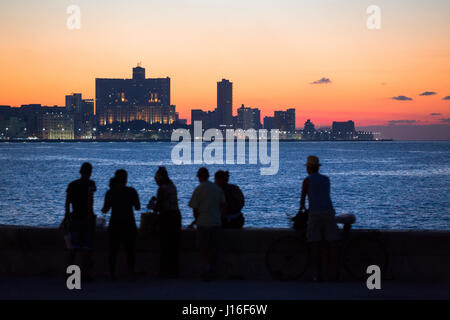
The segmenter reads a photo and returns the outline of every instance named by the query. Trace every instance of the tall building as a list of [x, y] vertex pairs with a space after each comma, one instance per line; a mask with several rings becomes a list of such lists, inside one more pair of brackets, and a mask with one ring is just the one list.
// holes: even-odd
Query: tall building
[[[96, 115], [100, 125], [106, 125], [117, 121], [120, 122], [133, 121], [129, 119], [143, 118], [148, 119], [149, 123], [163, 123], [167, 117], [167, 124], [172, 124], [175, 120], [175, 112], [170, 111], [176, 107], [171, 106], [170, 91], [170, 78], [146, 78], [145, 68], [138, 65], [133, 70], [131, 79], [114, 79], [96, 78]], [[141, 116], [146, 113], [149, 116]]]
[[275, 129], [279, 129], [281, 131], [292, 132], [292, 134], [295, 130], [295, 109], [292, 108], [285, 111], [275, 111], [274, 114], [274, 123], [273, 125]]
[[274, 128], [274, 117], [266, 116], [264, 118], [264, 129], [269, 130], [275, 129]]
[[74, 126], [75, 138], [80, 139], [91, 139], [93, 136], [93, 128], [95, 124], [94, 111], [94, 99], [82, 99], [82, 93], [74, 93], [70, 95], [66, 95], [65, 99], [66, 103], [65, 108], [68, 113], [72, 114], [74, 121]]
[[296, 128], [295, 113], [295, 109], [293, 108], [291, 108], [286, 111], [286, 131], [293, 132], [294, 132]]
[[237, 119], [237, 128], [245, 130], [249, 129], [253, 129], [257, 130], [261, 128], [260, 114], [260, 110], [256, 108], [252, 108], [246, 107], [242, 104], [242, 105], [237, 111], [238, 114]]
[[66, 111], [70, 112], [81, 113], [83, 99], [82, 101], [82, 94], [80, 93], [73, 93], [73, 94], [65, 96], [65, 103]]
[[232, 82], [223, 78], [221, 82], [217, 82], [217, 109], [219, 125], [223, 127], [232, 127], [233, 123], [232, 114]]
[[340, 122], [334, 121], [332, 125], [332, 135], [333, 139], [338, 140], [353, 140], [355, 136], [355, 125], [353, 121], [350, 120], [346, 122]]

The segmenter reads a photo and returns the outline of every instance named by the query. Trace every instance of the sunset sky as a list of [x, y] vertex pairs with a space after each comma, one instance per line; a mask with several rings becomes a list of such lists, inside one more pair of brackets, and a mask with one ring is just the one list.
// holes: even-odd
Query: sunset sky
[[[64, 105], [64, 96], [72, 92], [81, 92], [84, 98], [94, 98], [96, 77], [131, 78], [131, 68], [141, 61], [149, 77], [170, 77], [172, 81], [172, 102], [182, 118], [190, 118], [190, 108], [214, 109], [216, 105], [216, 82], [225, 77], [234, 83], [233, 111], [242, 104], [260, 108], [263, 116], [272, 114], [275, 109], [296, 108], [298, 128], [308, 118], [318, 125], [329, 125], [332, 120], [354, 120], [358, 126], [386, 125], [393, 120], [402, 123], [428, 124], [449, 123], [450, 111], [450, 87], [450, 0], [388, 0], [276, 0], [146, 0], [94, 0], [2, 0], [0, 4], [0, 104], [16, 106], [23, 104]], [[366, 27], [367, 7], [372, 4], [381, 7], [381, 30], [370, 30]], [[81, 30], [68, 30], [66, 8], [73, 3], [81, 7]], [[323, 78], [331, 80], [326, 83], [311, 84]]]

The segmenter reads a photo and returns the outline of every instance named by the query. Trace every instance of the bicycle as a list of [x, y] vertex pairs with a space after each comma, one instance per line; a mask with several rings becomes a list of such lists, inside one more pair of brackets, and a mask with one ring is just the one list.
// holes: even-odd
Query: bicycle
[[[360, 234], [351, 232], [352, 225], [356, 220], [354, 215], [350, 214], [336, 215], [336, 223], [344, 226], [340, 230], [342, 239], [338, 241], [339, 259], [339, 271], [342, 277], [342, 268], [354, 279], [361, 280], [367, 277], [366, 270], [368, 266], [373, 265], [379, 266], [381, 270], [387, 270], [389, 259], [388, 253], [384, 245], [379, 238], [380, 232], [376, 230], [365, 231]], [[272, 278], [278, 280], [296, 280], [302, 277], [310, 265], [310, 255], [309, 248], [306, 238], [306, 230], [298, 232], [296, 236], [284, 236], [275, 240], [270, 246], [266, 253], [266, 265]]]

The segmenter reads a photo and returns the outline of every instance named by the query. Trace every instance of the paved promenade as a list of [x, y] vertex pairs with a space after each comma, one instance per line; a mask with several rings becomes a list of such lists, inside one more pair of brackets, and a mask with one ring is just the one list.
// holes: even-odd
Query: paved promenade
[[450, 299], [450, 284], [393, 282], [383, 281], [381, 290], [368, 290], [364, 283], [355, 282], [333, 283], [260, 281], [219, 280], [210, 282], [190, 279], [166, 280], [147, 278], [141, 278], [134, 282], [119, 279], [115, 283], [103, 278], [98, 278], [90, 283], [83, 283], [81, 290], [67, 290], [64, 279], [39, 277], [10, 277], [0, 276], [0, 299], [61, 299], [65, 300], [82, 299], [119, 299], [180, 300], [195, 300], [199, 299], [216, 300], [246, 300], [250, 299], [263, 300], [285, 300], [351, 299]]

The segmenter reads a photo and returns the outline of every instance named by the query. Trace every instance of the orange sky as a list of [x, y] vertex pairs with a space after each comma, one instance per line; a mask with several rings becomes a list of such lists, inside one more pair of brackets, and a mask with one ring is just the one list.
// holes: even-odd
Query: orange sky
[[[332, 120], [355, 120], [358, 126], [384, 124], [390, 120], [417, 120], [424, 124], [439, 123], [440, 118], [450, 118], [450, 102], [442, 97], [450, 95], [450, 5], [448, 1], [377, 1], [382, 11], [381, 30], [368, 30], [366, 25], [368, 1], [287, 1], [209, 1], [203, 0], [131, 1], [19, 1], [5, 0], [0, 5], [0, 104], [17, 106], [23, 104], [63, 105], [65, 93], [81, 92], [85, 98], [94, 98], [96, 77], [130, 77], [132, 67], [140, 60], [150, 77], [172, 77], [172, 102], [182, 118], [190, 118], [190, 108], [214, 109], [216, 102], [216, 82], [225, 77], [234, 83], [234, 113], [241, 104], [260, 108], [263, 116], [272, 114], [274, 110], [295, 107], [297, 114], [297, 128], [308, 118], [319, 125], [329, 125]], [[81, 30], [68, 30], [66, 7], [74, 2], [81, 8]], [[317, 85], [309, 84], [324, 77], [331, 79], [332, 83]], [[402, 95], [410, 97], [413, 101], [395, 101], [392, 97]], [[418, 96], [425, 91], [434, 91], [436, 95]]]

